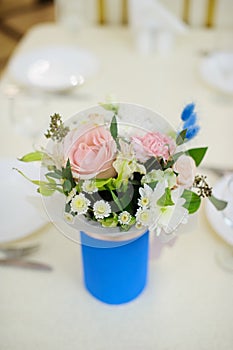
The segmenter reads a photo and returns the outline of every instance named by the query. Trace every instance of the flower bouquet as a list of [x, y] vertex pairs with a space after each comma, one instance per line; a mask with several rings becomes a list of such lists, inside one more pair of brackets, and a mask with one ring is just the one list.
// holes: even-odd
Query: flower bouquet
[[[64, 123], [58, 113], [51, 116], [51, 122], [45, 136], [49, 141], [46, 148], [42, 148], [23, 156], [20, 160], [26, 162], [41, 161], [43, 172], [40, 180], [29, 180], [38, 186], [38, 192], [47, 198], [58, 198], [44, 202], [54, 222], [59, 217], [60, 222], [65, 223], [61, 230], [71, 230], [75, 236], [71, 237], [77, 241], [77, 233], [81, 232], [81, 237], [85, 284], [88, 290], [99, 299], [108, 303], [119, 304], [133, 299], [142, 291], [146, 283], [148, 252], [148, 231], [164, 239], [168, 239], [179, 233], [179, 226], [188, 222], [188, 218], [199, 209], [202, 198], [206, 197], [220, 210], [224, 209], [226, 203], [214, 197], [205, 177], [197, 174], [196, 170], [206, 153], [207, 147], [187, 149], [188, 142], [198, 133], [199, 127], [194, 103], [187, 104], [181, 114], [181, 124], [176, 131], [160, 116], [153, 112], [140, 106], [125, 104], [115, 104], [109, 103], [88, 109]], [[58, 211], [51, 215], [57, 205]]]

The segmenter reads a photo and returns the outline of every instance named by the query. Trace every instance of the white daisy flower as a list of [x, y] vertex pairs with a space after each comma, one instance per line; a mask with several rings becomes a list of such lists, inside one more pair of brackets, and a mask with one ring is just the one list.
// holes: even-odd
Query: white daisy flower
[[151, 211], [148, 209], [139, 208], [136, 213], [136, 218], [137, 224], [140, 224], [144, 226], [149, 226], [151, 224], [152, 218]]
[[144, 187], [139, 188], [139, 192], [141, 196], [141, 197], [138, 201], [139, 206], [145, 209], [149, 207], [151, 202], [151, 197], [153, 193], [153, 191], [150, 186], [149, 186], [145, 184], [144, 183]]
[[135, 227], [138, 229], [142, 229], [143, 225], [141, 223], [137, 222], [136, 221]]
[[88, 200], [82, 193], [78, 195], [75, 195], [72, 200], [70, 205], [73, 212], [77, 213], [78, 215], [86, 213], [90, 204], [90, 200]]
[[128, 225], [130, 223], [131, 217], [130, 213], [126, 211], [123, 211], [123, 212], [119, 214], [118, 219], [118, 220], [120, 223], [120, 224], [124, 225]]
[[95, 182], [92, 180], [85, 180], [82, 185], [82, 190], [85, 192], [89, 194], [93, 194], [93, 193], [98, 191], [98, 189], [95, 185]]
[[64, 218], [67, 223], [72, 224], [74, 223], [74, 218], [75, 218], [71, 213], [65, 212], [64, 214]]
[[108, 217], [111, 212], [111, 207], [109, 203], [103, 200], [100, 200], [95, 203], [93, 207], [94, 213], [95, 218], [98, 219], [103, 219], [104, 217]]
[[66, 199], [66, 203], [69, 203], [76, 194], [76, 188], [74, 187], [69, 193]]

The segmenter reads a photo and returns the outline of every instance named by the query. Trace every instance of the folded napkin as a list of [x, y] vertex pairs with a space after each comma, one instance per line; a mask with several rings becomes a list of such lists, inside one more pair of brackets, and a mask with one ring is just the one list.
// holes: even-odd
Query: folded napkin
[[175, 35], [179, 34], [183, 34], [187, 32], [187, 26], [163, 6], [159, 1], [151, 0], [146, 0], [142, 1], [138, 0], [130, 0], [129, 4], [130, 4], [129, 16], [130, 22], [131, 27], [136, 35], [136, 42], [138, 47], [140, 51], [145, 52], [157, 51], [160, 52], [165, 52], [169, 51], [173, 48]]

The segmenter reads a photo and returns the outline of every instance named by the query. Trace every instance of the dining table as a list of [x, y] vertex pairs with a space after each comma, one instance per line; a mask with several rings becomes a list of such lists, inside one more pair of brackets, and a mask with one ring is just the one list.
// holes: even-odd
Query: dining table
[[[92, 350], [188, 350], [232, 350], [233, 343], [233, 273], [218, 262], [218, 253], [232, 249], [232, 245], [216, 231], [206, 215], [206, 200], [204, 200], [191, 228], [186, 224], [187, 229], [173, 241], [163, 245], [154, 235], [150, 237], [149, 265], [147, 285], [143, 292], [131, 302], [119, 305], [109, 305], [94, 298], [86, 289], [83, 282], [81, 248], [79, 244], [67, 238], [43, 211], [43, 204], [38, 210], [44, 221], [39, 228], [25, 236], [9, 242], [0, 242], [0, 247], [39, 243], [39, 249], [25, 259], [42, 262], [52, 267], [51, 271], [47, 271], [0, 265], [0, 350], [60, 350], [69, 349]], [[16, 159], [29, 152], [39, 143], [49, 123], [49, 116], [57, 112], [66, 120], [77, 113], [107, 100], [137, 104], [158, 112], [175, 128], [179, 128], [181, 111], [187, 103], [195, 103], [201, 129], [197, 137], [190, 143], [194, 146], [208, 146], [208, 150], [200, 172], [206, 174], [213, 188], [219, 179], [208, 167], [223, 169], [233, 169], [233, 96], [219, 90], [204, 80], [200, 71], [201, 62], [211, 53], [218, 50], [233, 50], [233, 31], [226, 29], [193, 27], [175, 38], [174, 46], [163, 52], [153, 51], [141, 52], [136, 44], [134, 31], [128, 26], [107, 25], [103, 26], [85, 26], [74, 32], [54, 23], [46, 23], [33, 26], [20, 41], [0, 79], [0, 159]], [[12, 59], [38, 48], [55, 46], [66, 48], [73, 47], [86, 50], [94, 55], [97, 63], [95, 72], [80, 85], [66, 91], [45, 91], [39, 88], [23, 86], [15, 80], [9, 67]], [[13, 222], [17, 215], [17, 211], [10, 213], [8, 220]], [[35, 187], [32, 195], [41, 201]], [[24, 220], [30, 225], [30, 217], [25, 216]], [[1, 204], [2, 209], [6, 198], [2, 197]], [[30, 108], [30, 123], [27, 115]]]

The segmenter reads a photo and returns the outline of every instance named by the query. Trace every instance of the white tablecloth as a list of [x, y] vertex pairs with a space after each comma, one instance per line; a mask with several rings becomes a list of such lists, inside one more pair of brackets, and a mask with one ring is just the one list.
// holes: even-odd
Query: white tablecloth
[[[49, 273], [20, 269], [0, 267], [0, 349], [5, 350], [37, 349], [42, 350], [78, 349], [93, 350], [121, 349], [144, 350], [202, 349], [231, 350], [233, 343], [233, 313], [232, 306], [233, 284], [232, 274], [222, 269], [216, 262], [216, 253], [227, 244], [215, 233], [206, 219], [204, 205], [198, 215], [198, 224], [192, 233], [180, 236], [172, 247], [165, 246], [159, 259], [155, 258], [156, 247], [151, 239], [148, 284], [143, 293], [135, 300], [125, 305], [115, 306], [106, 305], [93, 298], [83, 287], [80, 246], [67, 239], [51, 224], [50, 224], [24, 241], [28, 242], [36, 240], [42, 244], [40, 250], [34, 254], [32, 258], [52, 264], [54, 271]], [[179, 120], [179, 115], [184, 104], [190, 101], [196, 101], [202, 130], [195, 143], [209, 146], [206, 163], [218, 165], [233, 166], [231, 151], [233, 147], [232, 131], [233, 127], [232, 115], [233, 103], [231, 97], [222, 95], [202, 82], [198, 69], [201, 58], [201, 51], [221, 45], [221, 37], [230, 42], [233, 33], [214, 32], [201, 30], [194, 30], [185, 37], [179, 39], [174, 52], [166, 57], [153, 54], [146, 56], [139, 54], [133, 45], [131, 33], [125, 28], [87, 28], [75, 34], [69, 34], [53, 25], [36, 26], [20, 43], [15, 54], [46, 44], [55, 43], [73, 44], [91, 50], [99, 59], [101, 63], [99, 73], [74, 92], [72, 96], [56, 95], [47, 96], [43, 112], [49, 114], [58, 112], [67, 118], [82, 109], [104, 100], [106, 95], [114, 93], [119, 101], [141, 104], [160, 112], [176, 127]], [[31, 150], [31, 139], [14, 129], [9, 116], [9, 103], [3, 91], [10, 81], [8, 71], [2, 76], [0, 100], [1, 104], [0, 152], [1, 156], [19, 156]], [[35, 119], [40, 112], [39, 108], [35, 110]]]

